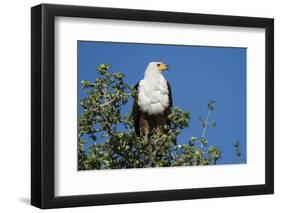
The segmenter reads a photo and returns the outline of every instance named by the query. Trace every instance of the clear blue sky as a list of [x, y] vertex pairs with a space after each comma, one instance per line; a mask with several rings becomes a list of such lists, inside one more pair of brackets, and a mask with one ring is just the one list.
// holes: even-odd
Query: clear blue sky
[[[216, 101], [216, 109], [211, 114], [210, 121], [217, 121], [217, 127], [207, 129], [206, 136], [209, 143], [218, 146], [222, 151], [222, 157], [217, 164], [246, 163], [246, 48], [234, 48], [195, 46], [164, 45], [148, 44], [117, 43], [109, 42], [78, 41], [78, 89], [79, 100], [85, 96], [81, 88], [80, 80], [86, 80], [93, 81], [97, 78], [96, 67], [103, 63], [110, 64], [110, 70], [122, 72], [126, 75], [125, 81], [131, 85], [134, 85], [143, 78], [145, 69], [148, 63], [152, 61], [162, 61], [169, 65], [170, 70], [164, 73], [165, 77], [171, 84], [174, 105], [191, 113], [191, 119], [190, 128], [186, 129], [178, 139], [178, 143], [186, 143], [191, 136], [200, 137], [202, 132], [202, 126], [197, 116], [201, 116], [205, 117], [207, 112], [206, 104], [211, 99]], [[239, 161], [235, 155], [235, 151], [234, 144], [237, 140], [241, 143], [242, 155]], [[132, 106], [131, 100], [123, 109], [128, 112]]]

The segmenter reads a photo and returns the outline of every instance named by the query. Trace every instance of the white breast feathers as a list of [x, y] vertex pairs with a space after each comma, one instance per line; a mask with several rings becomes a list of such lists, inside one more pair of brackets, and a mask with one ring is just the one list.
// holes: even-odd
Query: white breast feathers
[[142, 112], [146, 112], [150, 115], [161, 114], [169, 105], [169, 93], [168, 89], [167, 82], [163, 76], [164, 75], [159, 75], [155, 76], [150, 76], [147, 78], [145, 78], [139, 82], [138, 93], [138, 105], [139, 105]]

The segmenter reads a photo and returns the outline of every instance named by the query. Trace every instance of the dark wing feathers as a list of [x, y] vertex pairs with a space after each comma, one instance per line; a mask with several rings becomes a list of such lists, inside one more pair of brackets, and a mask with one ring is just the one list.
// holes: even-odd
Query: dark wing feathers
[[172, 94], [170, 83], [167, 81], [166, 80], [167, 83], [169, 95], [169, 107], [172, 108], [173, 107], [173, 103]]
[[[140, 128], [139, 124], [138, 120], [139, 122], [140, 112], [141, 112], [139, 106], [137, 102], [138, 102], [138, 96], [134, 98], [134, 100], [132, 112], [132, 116], [134, 121], [134, 125], [135, 131], [138, 136], [140, 135]], [[138, 91], [139, 83], [139, 81], [134, 87], [134, 89]]]
[[164, 114], [164, 115], [167, 119], [166, 123], [169, 127], [171, 123], [169, 119], [168, 120], [168, 116], [172, 113], [173, 102], [172, 97], [171, 87], [169, 82], [167, 81], [168, 90], [169, 94], [168, 93], [169, 97], [169, 106], [165, 109]]

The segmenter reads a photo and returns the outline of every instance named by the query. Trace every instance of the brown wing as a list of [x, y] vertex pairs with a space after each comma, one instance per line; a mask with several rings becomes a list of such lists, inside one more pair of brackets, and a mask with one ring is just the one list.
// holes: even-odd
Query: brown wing
[[[133, 118], [135, 131], [138, 136], [140, 135], [140, 125], [139, 121], [141, 114], [141, 113], [138, 103], [138, 94], [134, 99], [134, 101], [132, 111], [132, 116]], [[138, 91], [139, 83], [139, 81], [134, 87], [135, 90]]]
[[165, 124], [170, 125], [170, 121], [169, 121], [168, 117], [172, 112], [173, 104], [172, 93], [170, 83], [167, 81], [168, 90], [169, 94], [168, 93], [169, 97], [169, 105], [165, 111], [164, 110], [164, 115], [167, 119], [167, 123]]
[[136, 101], [134, 101], [132, 114], [134, 123], [134, 127], [135, 131], [138, 136], [140, 135], [140, 131], [139, 118], [140, 117], [138, 107], [136, 103]]

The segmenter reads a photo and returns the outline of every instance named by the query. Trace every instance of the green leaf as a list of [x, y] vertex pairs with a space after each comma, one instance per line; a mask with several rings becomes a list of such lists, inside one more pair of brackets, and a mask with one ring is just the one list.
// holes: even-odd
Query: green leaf
[[216, 128], [216, 122], [213, 122], [211, 125], [211, 127]]
[[193, 142], [197, 141], [197, 137], [193, 136], [190, 138], [191, 143], [192, 142]]
[[201, 138], [200, 141], [204, 146], [207, 146], [207, 139], [205, 138]]
[[216, 102], [212, 100], [210, 100], [207, 105], [208, 109], [210, 110], [214, 110], [215, 108], [215, 104]]

